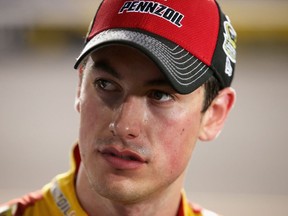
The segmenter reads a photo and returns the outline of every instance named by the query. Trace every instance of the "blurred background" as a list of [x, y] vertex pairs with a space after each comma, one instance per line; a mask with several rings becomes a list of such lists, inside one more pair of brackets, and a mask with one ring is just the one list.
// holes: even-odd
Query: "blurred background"
[[[288, 0], [218, 0], [223, 9], [230, 17], [238, 33], [238, 50], [236, 75], [233, 85], [238, 94], [236, 106], [229, 117], [223, 132], [217, 140], [209, 143], [199, 143], [195, 151], [187, 173], [187, 179], [185, 185], [189, 199], [226, 216], [255, 215], [259, 216], [288, 215], [288, 137], [287, 116], [288, 104], [287, 98], [288, 88]], [[77, 82], [77, 73], [73, 68], [74, 62], [81, 50], [88, 25], [98, 5], [97, 0], [48, 0], [0, 0], [0, 170], [0, 203], [40, 188], [52, 179], [56, 174], [64, 172], [69, 168], [69, 153], [72, 145], [77, 141], [78, 131], [78, 115], [74, 109], [74, 100]]]

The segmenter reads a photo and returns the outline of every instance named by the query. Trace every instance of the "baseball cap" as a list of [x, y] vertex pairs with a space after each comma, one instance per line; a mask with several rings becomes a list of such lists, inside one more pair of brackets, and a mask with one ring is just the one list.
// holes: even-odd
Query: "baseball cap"
[[75, 63], [74, 68], [77, 69], [82, 60], [94, 51], [104, 46], [112, 44], [124, 44], [138, 49], [144, 53], [153, 60], [164, 74], [176, 91], [182, 94], [187, 94], [192, 92], [200, 86], [212, 76], [216, 77], [222, 88], [230, 86], [234, 75], [236, 60], [236, 47], [237, 35], [232, 25], [230, 20], [222, 11], [218, 3], [213, 0], [157, 0], [153, 1], [141, 0], [103, 0], [98, 9], [87, 34], [85, 42], [85, 46]]

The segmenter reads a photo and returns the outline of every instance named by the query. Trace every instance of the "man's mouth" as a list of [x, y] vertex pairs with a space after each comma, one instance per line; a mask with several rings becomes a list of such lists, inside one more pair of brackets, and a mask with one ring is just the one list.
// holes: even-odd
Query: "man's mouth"
[[110, 153], [111, 156], [120, 158], [126, 160], [134, 161], [138, 161], [138, 159], [133, 156], [118, 155], [114, 154], [115, 153]]
[[122, 170], [129, 170], [138, 168], [147, 163], [147, 161], [141, 156], [137, 153], [133, 151], [125, 149], [126, 150], [119, 150], [113, 147], [110, 147], [99, 150], [100, 153], [103, 157], [108, 163], [108, 164], [114, 168]]
[[129, 150], [120, 151], [115, 148], [105, 148], [105, 149], [101, 151], [100, 150], [101, 154], [107, 155], [111, 155], [110, 156], [119, 158], [124, 160], [133, 161], [138, 161], [142, 163], [145, 163], [145, 159], [141, 157], [141, 156], [134, 152]]

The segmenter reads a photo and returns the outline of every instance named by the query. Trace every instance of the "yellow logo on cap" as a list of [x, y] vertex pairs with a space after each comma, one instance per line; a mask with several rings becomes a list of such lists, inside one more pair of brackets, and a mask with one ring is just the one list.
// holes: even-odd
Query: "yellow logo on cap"
[[228, 17], [226, 15], [227, 21], [224, 22], [224, 30], [225, 30], [224, 34], [224, 38], [223, 49], [226, 54], [233, 63], [236, 63], [236, 50], [237, 34], [232, 25]]

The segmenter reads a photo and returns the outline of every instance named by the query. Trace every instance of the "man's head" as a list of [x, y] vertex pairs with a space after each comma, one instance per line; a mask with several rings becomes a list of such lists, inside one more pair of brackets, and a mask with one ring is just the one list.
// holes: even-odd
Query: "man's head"
[[126, 1], [104, 0], [101, 5], [92, 23], [87, 35], [85, 47], [76, 62], [75, 67], [76, 69], [83, 59], [92, 52], [103, 46], [115, 43], [125, 44], [131, 46], [140, 50], [151, 58], [159, 67], [176, 91], [182, 94], [190, 93], [196, 89], [213, 76], [218, 79], [221, 89], [230, 86], [233, 77], [236, 60], [236, 44], [237, 36], [228, 17], [224, 15], [216, 2], [212, 0], [195, 0], [187, 1], [183, 0], [173, 1], [160, 0], [156, 1]]
[[236, 35], [228, 18], [224, 16], [215, 2], [210, 0], [172, 1], [137, 1], [105, 0], [98, 11], [89, 31], [85, 47], [74, 66], [79, 69], [80, 77], [76, 106], [81, 116], [79, 142], [81, 157], [89, 184], [96, 191], [95, 196], [102, 196], [119, 202], [130, 203], [158, 197], [166, 193], [177, 193], [182, 186], [185, 170], [197, 140], [209, 141], [215, 138], [221, 131], [228, 113], [233, 105], [236, 93], [230, 86], [234, 72], [236, 52]]

